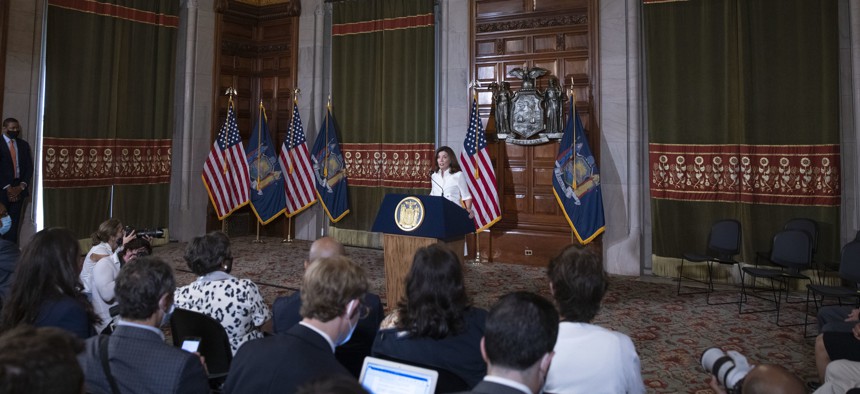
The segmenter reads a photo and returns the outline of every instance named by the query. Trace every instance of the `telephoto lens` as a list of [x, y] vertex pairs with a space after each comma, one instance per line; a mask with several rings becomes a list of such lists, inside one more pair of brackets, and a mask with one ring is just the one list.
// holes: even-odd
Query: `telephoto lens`
[[743, 380], [746, 375], [752, 368], [745, 357], [739, 353], [734, 351], [724, 352], [718, 348], [709, 348], [704, 351], [701, 357], [701, 364], [705, 371], [715, 376], [719, 384], [726, 388], [728, 393], [741, 393], [741, 388], [743, 384]]

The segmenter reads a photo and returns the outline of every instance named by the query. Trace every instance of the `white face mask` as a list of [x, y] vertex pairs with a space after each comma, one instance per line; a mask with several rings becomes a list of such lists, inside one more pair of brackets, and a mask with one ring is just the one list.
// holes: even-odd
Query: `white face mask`
[[[357, 326], [358, 321], [353, 325], [351, 317], [352, 314], [358, 306], [358, 300], [352, 300], [349, 305], [348, 303], [346, 317], [348, 319], [348, 323], [350, 328], [348, 333], [346, 337], [336, 343], [336, 346], [340, 346], [348, 342], [351, 338]], [[351, 308], [349, 307], [355, 304], [355, 308]]]
[[11, 228], [12, 224], [11, 216], [7, 215], [0, 218], [0, 235], [6, 234]]

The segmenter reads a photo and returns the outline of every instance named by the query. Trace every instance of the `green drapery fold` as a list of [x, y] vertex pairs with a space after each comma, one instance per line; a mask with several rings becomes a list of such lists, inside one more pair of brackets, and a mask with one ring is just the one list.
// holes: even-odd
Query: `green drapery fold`
[[[835, 159], [838, 167], [839, 124], [838, 83], [838, 34], [837, 3], [833, 1], [793, 0], [710, 0], [643, 5], [646, 60], [649, 140], [651, 144], [673, 144], [694, 146], [735, 147], [740, 153], [744, 148], [765, 146], [784, 155], [788, 147], [836, 146]], [[837, 190], [837, 203], [820, 204], [740, 203], [741, 197], [736, 202], [698, 201], [653, 197], [653, 172], [658, 163], [651, 161], [652, 183], [653, 251], [657, 256], [678, 257], [684, 250], [703, 250], [711, 222], [724, 218], [736, 218], [742, 222], [744, 235], [742, 260], [752, 263], [755, 250], [768, 250], [772, 236], [789, 218], [806, 217], [816, 220], [819, 226], [818, 260], [830, 260], [839, 254], [839, 211]], [[778, 168], [772, 159], [768, 165]]]
[[[434, 2], [430, 0], [367, 0], [338, 2], [333, 5], [332, 76], [332, 92], [333, 110], [340, 126], [342, 148], [348, 162], [350, 213], [335, 225], [339, 228], [369, 232], [383, 197], [386, 193], [413, 192], [415, 187], [430, 188], [427, 179], [433, 153], [434, 131]], [[396, 181], [386, 168], [409, 166], [410, 171], [398, 171]], [[341, 240], [351, 244], [367, 237], [356, 236], [354, 240]], [[376, 165], [380, 170], [367, 174], [367, 168]], [[403, 144], [410, 144], [408, 155]], [[359, 152], [364, 160], [358, 165]]]
[[[168, 214], [170, 147], [173, 131], [173, 93], [175, 66], [175, 53], [179, 8], [179, 0], [101, 0], [97, 2], [74, 0], [49, 0], [46, 42], [46, 90], [44, 131], [46, 167], [68, 165], [45, 175], [44, 203], [45, 225], [67, 227], [81, 237], [88, 236], [109, 214], [111, 188], [113, 184], [113, 216], [139, 228], [167, 225]], [[99, 147], [91, 151], [83, 146]]]

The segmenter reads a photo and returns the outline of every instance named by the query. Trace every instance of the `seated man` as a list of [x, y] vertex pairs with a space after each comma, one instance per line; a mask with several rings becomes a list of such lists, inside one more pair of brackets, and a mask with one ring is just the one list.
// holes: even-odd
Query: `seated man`
[[553, 357], [553, 349], [557, 339], [559, 319], [558, 314], [550, 302], [535, 294], [524, 292], [515, 292], [502, 297], [490, 311], [486, 321], [485, 332], [481, 342], [481, 350], [488, 367], [486, 377], [472, 389], [471, 393], [502, 394], [527, 394], [538, 393], [543, 385]]
[[818, 311], [817, 316], [818, 327], [819, 333], [828, 332], [851, 332], [854, 326], [860, 319], [860, 308], [856, 308], [851, 306], [835, 305], [822, 306]]
[[334, 257], [314, 261], [305, 272], [303, 280], [301, 313], [303, 320], [283, 334], [249, 341], [240, 348], [232, 362], [224, 388], [225, 393], [249, 393], [254, 394], [295, 392], [299, 386], [313, 379], [327, 376], [342, 375], [351, 376], [350, 372], [336, 360], [334, 353], [336, 347], [348, 342], [361, 317], [367, 314], [368, 308], [361, 303], [369, 285], [367, 276], [363, 268], [344, 257]]
[[[365, 295], [364, 304], [370, 308], [369, 313], [366, 317], [360, 319], [355, 332], [349, 342], [336, 348], [335, 357], [358, 379], [362, 367], [364, 358], [370, 354], [374, 339], [384, 316], [380, 299], [378, 295], [369, 293]], [[277, 298], [273, 305], [273, 328], [276, 334], [284, 334], [302, 319], [299, 313], [302, 304], [300, 290], [291, 295]], [[319, 259], [341, 256], [345, 256], [345, 250], [342, 244], [330, 237], [322, 237], [311, 244], [308, 260], [303, 261], [306, 270], [310, 263]]]
[[577, 245], [570, 245], [550, 262], [548, 269], [550, 288], [562, 317], [553, 361], [544, 390], [549, 393], [644, 393], [645, 389], [641, 374], [639, 358], [633, 343], [627, 335], [591, 324], [599, 309], [602, 300], [608, 288], [608, 276], [604, 270], [601, 257], [587, 248]]
[[21, 325], [0, 335], [0, 393], [13, 394], [43, 393], [48, 394], [79, 394], [83, 392], [84, 376], [75, 356], [83, 349], [83, 341], [67, 332], [55, 327], [46, 327], [36, 328], [26, 325]]
[[[116, 279], [115, 293], [119, 306], [120, 321], [112, 335], [93, 337], [87, 340], [85, 351], [77, 356], [86, 377], [86, 392], [107, 393], [115, 392], [130, 393], [140, 392], [163, 393], [210, 393], [207, 376], [200, 358], [196, 355], [168, 345], [160, 328], [168, 321], [173, 309], [173, 294], [176, 286], [172, 268], [157, 257], [142, 257], [124, 266]], [[107, 364], [103, 365], [102, 355], [107, 357]], [[111, 390], [114, 384], [118, 390]]]
[[94, 311], [101, 319], [99, 323], [95, 324], [95, 330], [99, 333], [108, 333], [112, 332], [115, 316], [111, 316], [110, 309], [117, 305], [114, 289], [116, 279], [121, 267], [137, 258], [150, 255], [152, 250], [148, 240], [141, 238], [134, 238], [124, 245], [120, 251], [100, 259], [94, 266], [91, 278], [91, 302]]

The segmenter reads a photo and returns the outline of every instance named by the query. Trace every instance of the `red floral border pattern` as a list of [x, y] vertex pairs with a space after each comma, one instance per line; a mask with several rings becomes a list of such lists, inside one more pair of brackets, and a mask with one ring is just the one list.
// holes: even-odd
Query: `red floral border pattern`
[[430, 188], [429, 174], [433, 164], [435, 149], [433, 143], [411, 143], [407, 144], [377, 143], [342, 143], [341, 147], [347, 172], [349, 186], [389, 187], [402, 188]]
[[649, 149], [651, 198], [690, 201], [737, 202], [755, 204], [797, 205], [812, 206], [840, 206], [840, 145], [818, 145], [806, 146], [784, 145], [680, 145], [651, 143]]
[[170, 179], [171, 163], [171, 140], [167, 139], [144, 140], [126, 139], [89, 139], [67, 138], [44, 138], [43, 187], [51, 188], [90, 187], [116, 185], [169, 183]]

